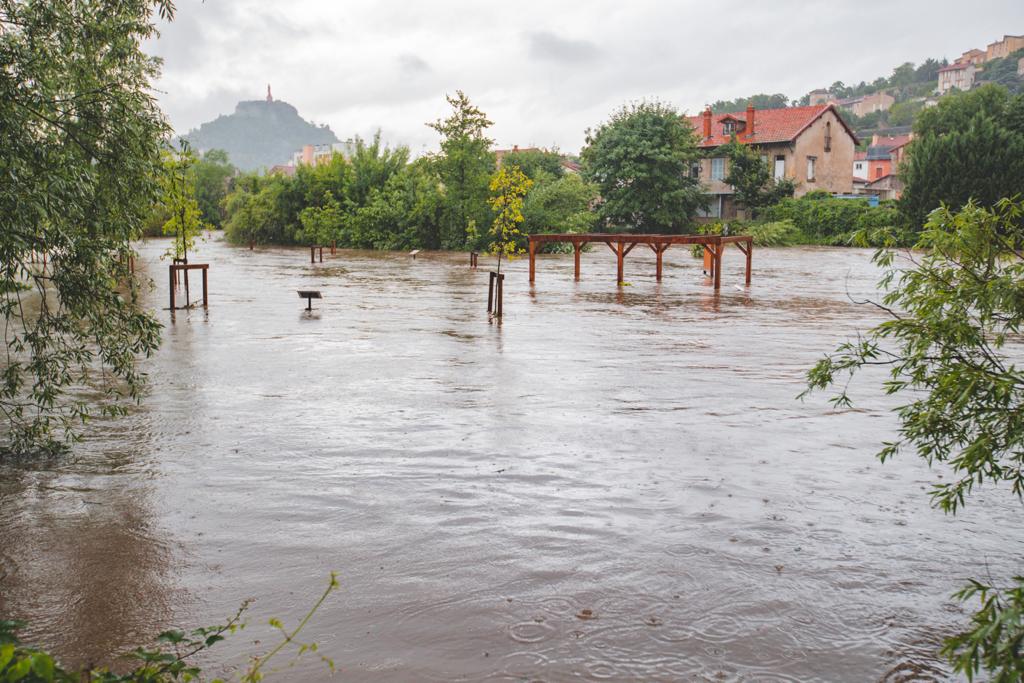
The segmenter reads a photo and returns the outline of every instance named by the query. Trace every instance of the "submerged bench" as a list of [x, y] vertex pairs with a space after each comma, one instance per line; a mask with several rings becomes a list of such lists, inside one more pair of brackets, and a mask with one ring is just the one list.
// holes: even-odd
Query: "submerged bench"
[[312, 311], [312, 299], [322, 299], [321, 291], [315, 290], [298, 290], [299, 297], [307, 299], [308, 304], [306, 310]]

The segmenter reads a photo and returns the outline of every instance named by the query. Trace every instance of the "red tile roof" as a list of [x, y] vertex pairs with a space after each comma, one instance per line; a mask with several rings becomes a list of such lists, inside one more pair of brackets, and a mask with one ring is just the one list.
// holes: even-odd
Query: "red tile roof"
[[[839, 114], [833, 104], [822, 104], [809, 106], [772, 109], [759, 109], [755, 110], [754, 136], [748, 137], [746, 130], [738, 135], [739, 142], [750, 144], [788, 142], [793, 140], [829, 110], [834, 111], [850, 135], [856, 140], [856, 136]], [[697, 145], [705, 148], [718, 146], [729, 142], [729, 136], [724, 134], [722, 122], [725, 118], [746, 119], [746, 111], [739, 112], [712, 114], [711, 138], [702, 138]], [[689, 117], [687, 119], [699, 136], [703, 136], [703, 114]]]
[[912, 138], [912, 135], [908, 134], [907, 135], [887, 136], [877, 136], [877, 142], [873, 141], [871, 145], [875, 146], [886, 147], [890, 149], [894, 149], [902, 146], [910, 142]]
[[973, 65], [968, 62], [960, 63], [954, 63], [942, 68], [938, 69], [938, 72], [942, 72], [957, 71], [965, 69]]
[[867, 151], [855, 151], [854, 161], [863, 161], [867, 159]]

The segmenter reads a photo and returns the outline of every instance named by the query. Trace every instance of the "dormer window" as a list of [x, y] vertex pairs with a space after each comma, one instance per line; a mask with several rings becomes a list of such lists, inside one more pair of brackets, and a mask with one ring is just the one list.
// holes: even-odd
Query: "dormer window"
[[732, 135], [735, 131], [735, 122], [730, 120], [731, 121], [725, 121], [723, 125], [723, 135]]

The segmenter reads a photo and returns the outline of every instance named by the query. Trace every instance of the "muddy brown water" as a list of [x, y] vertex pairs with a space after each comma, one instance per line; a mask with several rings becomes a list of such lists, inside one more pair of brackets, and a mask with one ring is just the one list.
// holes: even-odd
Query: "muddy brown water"
[[[216, 623], [251, 596], [250, 628], [214, 649], [209, 664], [237, 663], [273, 639], [262, 623], [272, 615], [294, 624], [337, 570], [342, 585], [313, 620], [306, 635], [337, 661], [341, 680], [659, 680], [814, 681], [946, 680], [937, 645], [966, 620], [949, 597], [966, 576], [1010, 576], [1024, 549], [1018, 507], [1006, 491], [982, 491], [955, 520], [929, 507], [926, 489], [938, 476], [911, 454], [881, 466], [872, 456], [894, 431], [893, 402], [878, 391], [879, 373], [853, 385], [858, 408], [836, 413], [822, 395], [799, 403], [805, 370], [826, 350], [879, 318], [849, 299], [873, 295], [877, 275], [866, 251], [810, 248], [755, 251], [753, 286], [743, 289], [739, 252], [726, 253], [721, 294], [715, 294], [682, 248], [667, 252], [664, 283], [655, 283], [653, 255], [636, 250], [626, 258], [627, 287], [616, 288], [614, 257], [602, 248], [583, 255], [583, 281], [572, 282], [572, 256], [543, 257], [531, 290], [524, 260], [508, 266], [504, 323], [490, 324], [485, 313], [486, 269], [470, 270], [464, 254], [342, 252], [312, 266], [304, 250], [232, 248], [215, 239], [202, 244], [195, 259], [210, 262], [210, 309], [168, 314], [163, 240], [144, 243], [139, 266], [157, 281], [149, 301], [167, 327], [162, 348], [146, 366], [152, 386], [142, 406], [127, 418], [94, 424], [71, 460], [0, 468], [0, 613], [30, 620], [26, 638], [53, 649], [70, 663], [105, 662], [169, 626]], [[314, 681], [328, 678], [320, 663], [306, 658], [280, 678]], [[296, 289], [322, 289], [324, 297], [308, 315]]]

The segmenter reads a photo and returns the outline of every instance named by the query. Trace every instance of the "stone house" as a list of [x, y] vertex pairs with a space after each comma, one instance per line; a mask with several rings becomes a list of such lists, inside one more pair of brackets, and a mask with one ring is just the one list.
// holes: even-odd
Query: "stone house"
[[749, 106], [745, 112], [713, 114], [709, 107], [700, 115], [687, 118], [698, 137], [698, 145], [707, 155], [692, 171], [698, 174], [712, 199], [712, 205], [705, 217], [735, 218], [741, 209], [736, 205], [733, 188], [723, 181], [728, 172], [728, 159], [715, 154], [716, 149], [728, 142], [733, 134], [740, 143], [752, 146], [770, 166], [776, 179], [788, 178], [796, 184], [796, 197], [818, 189], [832, 193], [849, 194], [853, 189], [852, 166], [857, 139], [833, 103], [810, 106], [756, 110]]
[[872, 94], [854, 98], [842, 100], [835, 102], [842, 108], [847, 109], [857, 116], [862, 117], [870, 113], [878, 111], [886, 111], [891, 108], [895, 102], [895, 98], [883, 90]]

